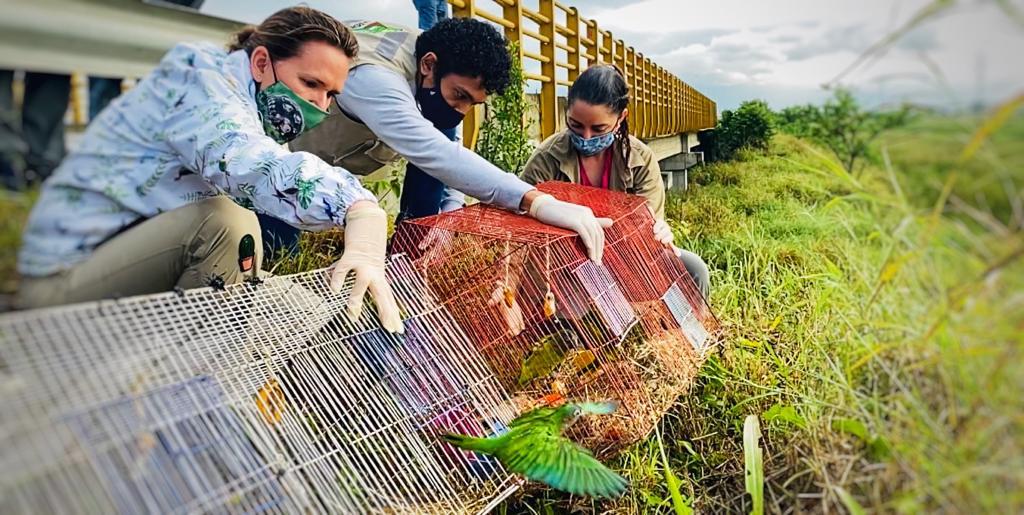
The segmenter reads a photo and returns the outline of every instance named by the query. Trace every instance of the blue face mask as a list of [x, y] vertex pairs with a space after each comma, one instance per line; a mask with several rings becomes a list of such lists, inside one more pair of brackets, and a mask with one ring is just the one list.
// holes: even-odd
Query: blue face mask
[[614, 142], [615, 136], [615, 131], [610, 131], [607, 133], [589, 138], [584, 138], [571, 130], [569, 132], [571, 141], [573, 145], [577, 150], [581, 154], [585, 156], [592, 156], [608, 148]]

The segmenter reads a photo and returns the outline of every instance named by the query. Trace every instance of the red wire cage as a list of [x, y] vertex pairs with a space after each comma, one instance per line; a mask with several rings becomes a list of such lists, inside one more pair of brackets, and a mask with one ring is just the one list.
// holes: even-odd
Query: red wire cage
[[692, 382], [707, 352], [717, 341], [720, 325], [676, 254], [653, 239], [653, 217], [641, 197], [567, 183], [547, 182], [537, 188], [564, 201], [589, 206], [596, 216], [610, 218], [615, 223], [608, 229], [602, 266], [590, 261], [576, 233], [542, 224], [531, 218], [489, 206], [476, 205], [446, 214], [406, 221], [397, 228], [391, 250], [409, 256], [439, 302], [444, 304], [485, 358], [500, 383], [510, 391], [520, 410], [570, 399], [619, 400], [620, 408], [614, 416], [585, 420], [574, 428], [571, 436], [603, 455], [643, 438]]

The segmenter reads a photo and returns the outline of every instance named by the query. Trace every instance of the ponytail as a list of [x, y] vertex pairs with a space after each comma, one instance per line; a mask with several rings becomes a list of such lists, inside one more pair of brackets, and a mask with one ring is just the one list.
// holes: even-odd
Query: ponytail
[[351, 30], [335, 18], [318, 10], [303, 6], [287, 8], [277, 11], [257, 26], [246, 26], [234, 34], [228, 46], [229, 51], [245, 50], [250, 56], [255, 48], [261, 46], [265, 47], [272, 58], [287, 59], [298, 55], [305, 43], [311, 41], [320, 41], [339, 49], [350, 58], [356, 57], [358, 50], [358, 44]]
[[231, 52], [238, 50], [244, 49], [248, 47], [247, 42], [252, 37], [256, 30], [255, 26], [250, 25], [244, 27], [232, 35], [231, 41], [229, 42], [228, 49]]

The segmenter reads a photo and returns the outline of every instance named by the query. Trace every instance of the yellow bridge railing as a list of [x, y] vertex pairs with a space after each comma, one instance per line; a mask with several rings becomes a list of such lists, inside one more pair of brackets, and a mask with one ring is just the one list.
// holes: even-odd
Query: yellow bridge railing
[[[475, 17], [503, 26], [507, 40], [518, 42], [526, 79], [540, 83], [540, 132], [543, 139], [557, 131], [558, 110], [557, 87], [570, 85], [584, 68], [600, 63], [613, 63], [622, 70], [630, 87], [631, 103], [629, 107], [631, 132], [639, 138], [652, 138], [713, 128], [716, 122], [716, 106], [713, 101], [630, 46], [615, 38], [610, 31], [600, 29], [596, 21], [583, 18], [576, 9], [554, 0], [533, 0], [529, 3], [536, 8], [527, 7], [522, 0], [447, 0], [453, 7], [453, 14], [458, 17]], [[475, 113], [471, 110], [464, 124], [468, 135], [474, 132], [477, 124]], [[526, 72], [528, 62], [540, 63], [540, 73]], [[481, 8], [482, 4], [498, 4], [500, 14]], [[464, 137], [464, 143], [472, 148], [475, 137]], [[531, 49], [538, 46], [533, 42], [539, 43], [539, 52]]]

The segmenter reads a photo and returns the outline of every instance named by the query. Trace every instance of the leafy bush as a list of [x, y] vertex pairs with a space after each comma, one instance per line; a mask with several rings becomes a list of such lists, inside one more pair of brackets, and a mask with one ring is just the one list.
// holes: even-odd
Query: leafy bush
[[531, 121], [527, 116], [529, 105], [526, 99], [524, 79], [518, 44], [511, 41], [508, 49], [512, 59], [509, 85], [503, 94], [492, 96], [485, 105], [485, 113], [476, 147], [477, 153], [503, 170], [516, 174], [521, 172], [533, 151], [533, 146], [529, 139], [528, 130]]
[[734, 158], [739, 150], [748, 149], [766, 150], [774, 133], [773, 122], [774, 115], [766, 103], [762, 100], [751, 100], [743, 102], [735, 111], [728, 110], [724, 111], [716, 129], [715, 158], [728, 160]]

